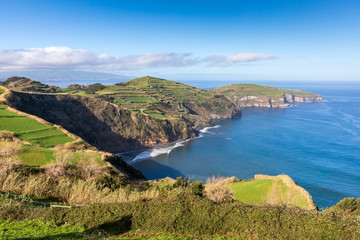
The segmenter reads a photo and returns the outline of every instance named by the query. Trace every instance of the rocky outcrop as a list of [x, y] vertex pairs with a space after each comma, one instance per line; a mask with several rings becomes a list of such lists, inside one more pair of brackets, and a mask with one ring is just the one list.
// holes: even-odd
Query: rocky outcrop
[[69, 131], [79, 136], [92, 145], [103, 151], [115, 153], [157, 144], [195, 137], [196, 132], [187, 121], [181, 119], [169, 120], [161, 120], [134, 113], [128, 110], [119, 108], [115, 105], [95, 98], [75, 95], [56, 95], [27, 93], [11, 91], [6, 97], [7, 103], [10, 106], [24, 112], [35, 115], [52, 123], [60, 125]]
[[227, 86], [218, 88], [212, 91], [219, 94], [223, 94], [231, 101], [237, 106], [243, 108], [251, 108], [255, 107], [266, 108], [283, 108], [288, 107], [296, 103], [301, 103], [318, 102], [323, 101], [322, 96], [309, 92], [302, 91], [298, 90], [282, 89], [278, 89], [273, 87], [264, 86], [252, 84], [235, 84]]
[[212, 98], [204, 102], [196, 102], [189, 100], [183, 100], [183, 106], [185, 107], [193, 114], [199, 115], [206, 118], [211, 119], [218, 119], [235, 118], [241, 116], [241, 109], [237, 106], [228, 100], [225, 96], [221, 95], [214, 95]]

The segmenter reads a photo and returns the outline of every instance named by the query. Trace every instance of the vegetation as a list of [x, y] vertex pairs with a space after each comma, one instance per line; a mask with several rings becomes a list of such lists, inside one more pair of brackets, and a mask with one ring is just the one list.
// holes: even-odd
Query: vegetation
[[[247, 205], [231, 198], [237, 198], [239, 192], [226, 191], [229, 186], [239, 189], [246, 189], [240, 184], [270, 185], [257, 193], [261, 195], [272, 189], [272, 185], [262, 179], [244, 182], [234, 178], [213, 178], [208, 180], [205, 189], [201, 182], [191, 182], [188, 178], [166, 179], [151, 181], [130, 181], [111, 168], [101, 166], [94, 161], [71, 163], [72, 156], [57, 153], [55, 163], [40, 168], [25, 166], [12, 161], [0, 162], [0, 216], [0, 234], [4, 237], [15, 239], [34, 231], [33, 238], [63, 239], [101, 237], [120, 239], [136, 238], [143, 239], [150, 237], [154, 239], [245, 239], [249, 238], [270, 239], [355, 239], [360, 237], [360, 224], [355, 215], [348, 215], [347, 209], [357, 216], [358, 200], [351, 199], [339, 203], [336, 207], [342, 210], [329, 209], [323, 212], [309, 211], [294, 207], [290, 208], [280, 202], [275, 205]], [[274, 180], [271, 184], [279, 184], [281, 190], [285, 186]]]
[[0, 85], [4, 86], [11, 89], [19, 91], [33, 92], [46, 93], [60, 93], [61, 91], [62, 90], [58, 87], [54, 86], [50, 86], [24, 77], [12, 77], [3, 82], [0, 82]]
[[189, 111], [183, 104], [184, 99], [201, 103], [208, 101], [212, 102], [215, 95], [211, 92], [193, 87], [188, 85], [177, 82], [147, 76], [147, 77], [138, 78], [127, 82], [114, 85], [108, 85], [104, 86], [100, 84], [94, 84], [89, 86], [73, 85], [69, 86], [70, 90], [78, 90], [74, 92], [70, 92], [70, 94], [93, 96], [115, 104], [122, 108], [128, 109], [134, 112], [154, 118], [159, 119], [179, 119], [183, 116], [187, 116], [191, 115]]
[[276, 204], [274, 205], [283, 204], [288, 205], [288, 204], [300, 207], [305, 208], [309, 207], [306, 198], [299, 192], [289, 187], [280, 179], [257, 179], [248, 181], [237, 182], [230, 185], [231, 190], [234, 194], [234, 199], [244, 203], [257, 204], [261, 205], [266, 204]]
[[301, 97], [309, 97], [320, 96], [320, 95], [312, 93], [312, 92], [303, 91], [299, 90], [287, 89], [279, 89], [287, 93], [293, 94], [294, 96]]
[[220, 92], [226, 95], [237, 95], [246, 96], [250, 95], [261, 96], [278, 96], [284, 94], [281, 90], [274, 87], [260, 85], [254, 84], [234, 84], [226, 86], [215, 89], [216, 92]]
[[[46, 229], [49, 238], [74, 236], [77, 232], [77, 237], [110, 237], [116, 239], [138, 238], [153, 236], [173, 236], [186, 237], [192, 239], [306, 239], [356, 239], [360, 237], [359, 223], [355, 218], [343, 217], [342, 215], [310, 212], [297, 209], [289, 209], [284, 207], [266, 206], [251, 206], [236, 202], [217, 204], [205, 198], [197, 196], [182, 187], [182, 191], [170, 195], [163, 194], [153, 200], [128, 202], [112, 204], [97, 204], [66, 208], [30, 207], [21, 202], [5, 203], [0, 210], [0, 218], [9, 225], [14, 227], [23, 224], [23, 228], [41, 233], [42, 229]], [[16, 230], [21, 234], [26, 230], [19, 229], [12, 231], [10, 236], [16, 236]], [[49, 226], [56, 226], [57, 232]], [[62, 236], [63, 232], [69, 233]], [[0, 227], [6, 228], [5, 224]]]
[[18, 138], [24, 141], [27, 141], [33, 144], [36, 144], [43, 147], [54, 147], [59, 144], [64, 144], [68, 142], [74, 141], [74, 140], [58, 129], [54, 127], [41, 123], [29, 117], [23, 116], [13, 112], [6, 110], [6, 107], [4, 105], [0, 105], [0, 119], [1, 123], [0, 127], [0, 131], [9, 131], [15, 133]]
[[96, 92], [101, 90], [105, 88], [105, 86], [99, 83], [94, 83], [96, 84], [92, 84], [88, 86], [87, 86], [85, 90], [87, 94], [94, 94]]

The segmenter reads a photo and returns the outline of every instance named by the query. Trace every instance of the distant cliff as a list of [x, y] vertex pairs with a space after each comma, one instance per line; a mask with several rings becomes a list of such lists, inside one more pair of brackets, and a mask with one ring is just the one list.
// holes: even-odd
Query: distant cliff
[[213, 92], [224, 95], [236, 105], [242, 108], [258, 107], [267, 108], [282, 108], [290, 106], [296, 103], [303, 103], [324, 101], [321, 95], [303, 91], [298, 90], [282, 89], [266, 86], [251, 84], [233, 84], [230, 85], [214, 89]]

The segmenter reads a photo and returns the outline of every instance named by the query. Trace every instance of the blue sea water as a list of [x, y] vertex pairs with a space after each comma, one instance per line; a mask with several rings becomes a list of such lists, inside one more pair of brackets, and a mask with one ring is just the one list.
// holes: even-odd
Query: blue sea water
[[[186, 176], [192, 179], [205, 181], [210, 176], [235, 176], [241, 179], [251, 178], [256, 174], [266, 174], [270, 175], [287, 174], [312, 195], [316, 204], [321, 208], [329, 207], [345, 197], [360, 197], [360, 83], [280, 83], [266, 84], [280, 87], [307, 90], [321, 94], [327, 101], [316, 103], [303, 104], [284, 109], [254, 109], [244, 110], [241, 118], [237, 119], [220, 121], [215, 128], [205, 129], [199, 138], [163, 148], [149, 150], [128, 161], [149, 179], [154, 179], [169, 176], [175, 178], [179, 176]], [[193, 82], [188, 84], [208, 89], [225, 84], [216, 82]]]

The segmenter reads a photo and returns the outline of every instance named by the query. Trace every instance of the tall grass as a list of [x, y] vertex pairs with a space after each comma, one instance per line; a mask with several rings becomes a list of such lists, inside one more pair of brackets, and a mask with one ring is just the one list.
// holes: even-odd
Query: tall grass
[[64, 164], [54, 163], [42, 168], [31, 168], [16, 164], [10, 161], [2, 161], [0, 164], [0, 191], [5, 192], [10, 192], [29, 195], [39, 198], [54, 198], [69, 204], [115, 203], [141, 200], [147, 200], [152, 199], [158, 196], [161, 191], [157, 188], [147, 188], [139, 190], [139, 188], [134, 188], [130, 186], [126, 187], [117, 173], [113, 173], [114, 170], [101, 166], [94, 162], [88, 165], [84, 162], [78, 165], [66, 163]]

